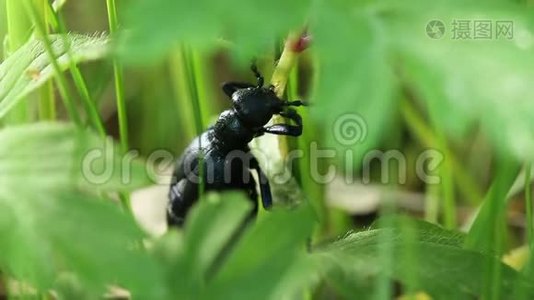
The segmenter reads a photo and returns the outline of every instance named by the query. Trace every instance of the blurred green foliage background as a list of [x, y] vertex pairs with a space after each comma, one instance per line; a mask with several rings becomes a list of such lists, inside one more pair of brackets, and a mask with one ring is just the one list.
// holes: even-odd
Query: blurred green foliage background
[[[0, 296], [35, 298], [93, 299], [107, 293], [117, 299], [123, 293], [138, 299], [372, 299], [410, 298], [422, 291], [434, 299], [530, 299], [534, 295], [533, 262], [528, 255], [534, 244], [531, 192], [531, 166], [534, 150], [534, 29], [532, 5], [529, 1], [494, 0], [490, 1], [342, 1], [144, 0], [116, 1], [0, 0], [0, 32], [2, 60], [0, 75]], [[196, 207], [184, 230], [172, 230], [160, 237], [143, 231], [131, 212], [129, 194], [156, 182], [149, 180], [142, 162], [158, 149], [178, 156], [193, 138], [215, 121], [219, 113], [232, 105], [219, 88], [224, 81], [255, 82], [248, 65], [255, 60], [267, 79], [272, 77], [287, 38], [305, 32], [313, 39], [308, 50], [295, 55], [284, 98], [304, 99], [312, 105], [298, 110], [305, 120], [303, 137], [283, 139], [290, 149], [282, 149], [266, 140], [255, 147], [283, 156], [285, 150], [303, 149], [304, 157], [294, 162], [295, 183], [274, 187], [276, 195], [293, 195], [299, 206], [261, 213], [257, 223], [247, 228], [237, 242], [231, 244], [249, 207], [240, 194], [210, 195]], [[96, 184], [86, 177], [84, 160], [93, 149], [105, 151], [113, 139], [116, 144], [110, 162], [114, 169], [107, 181]], [[322, 184], [313, 179], [310, 144], [333, 150], [338, 154], [317, 164], [322, 173], [334, 164], [339, 171], [335, 180]], [[421, 166], [440, 182], [430, 182], [416, 172], [418, 159], [429, 149], [442, 158], [436, 166]], [[394, 162], [385, 169], [382, 160], [369, 165], [368, 154], [378, 151], [387, 156], [397, 152], [407, 163], [406, 170]], [[140, 150], [128, 183], [124, 181], [121, 166], [126, 150]], [[362, 122], [347, 132], [349, 141], [340, 141], [338, 121], [349, 113]], [[491, 23], [490, 38], [475, 38], [478, 20]], [[458, 22], [470, 25], [460, 39]], [[271, 178], [274, 174], [268, 161], [261, 161]], [[511, 35], [497, 24], [511, 24]], [[355, 176], [356, 183], [343, 183], [347, 176]], [[443, 31], [431, 25], [441, 21]], [[96, 165], [100, 172], [110, 165]]]

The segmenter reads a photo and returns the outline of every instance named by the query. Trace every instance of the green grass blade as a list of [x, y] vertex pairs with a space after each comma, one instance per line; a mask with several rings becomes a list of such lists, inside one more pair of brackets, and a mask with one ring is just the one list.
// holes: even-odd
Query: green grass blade
[[[24, 12], [24, 5], [22, 1], [18, 0], [6, 0], [5, 4], [6, 6], [7, 26], [8, 34], [6, 46], [7, 46], [6, 53], [12, 53], [24, 45], [31, 35], [32, 31], [32, 25], [31, 21]], [[27, 121], [29, 116], [28, 115], [29, 105], [24, 101], [15, 106], [8, 116], [7, 119], [8, 123], [23, 123]]]
[[201, 134], [209, 121], [203, 111], [204, 105], [202, 105], [200, 95], [204, 92], [201, 89], [203, 85], [203, 79], [198, 75], [200, 74], [196, 67], [194, 56], [194, 52], [191, 48], [184, 46], [182, 51], [183, 59], [185, 66], [189, 86], [189, 90], [191, 94], [191, 103], [193, 110], [193, 114], [195, 122], [196, 134], [197, 136]]
[[[502, 159], [497, 170], [497, 174], [483, 203], [473, 225], [469, 232], [465, 242], [465, 248], [494, 253], [500, 255], [503, 251], [503, 242], [505, 238], [505, 221], [508, 193], [518, 175], [520, 168], [517, 162], [506, 159]], [[503, 275], [503, 269], [499, 262], [487, 258], [485, 263], [484, 284], [483, 295], [485, 299], [499, 299], [502, 291], [500, 283]]]
[[[50, 121], [56, 119], [56, 102], [55, 95], [54, 91], [53, 82], [47, 82], [44, 86], [40, 88], [39, 95], [39, 119], [42, 121]], [[48, 1], [46, 0], [41, 0], [37, 2], [39, 11], [43, 17], [44, 22], [46, 30], [46, 34], [50, 34], [51, 32], [48, 25], [50, 24], [50, 18], [47, 13]]]
[[176, 51], [176, 53], [171, 57], [170, 70], [173, 83], [173, 89], [175, 97], [175, 101], [178, 109], [180, 122], [184, 134], [188, 141], [193, 139], [197, 134], [198, 132], [192, 105], [193, 101], [192, 99], [188, 77], [187, 68], [184, 55], [183, 48]]
[[32, 20], [41, 39], [42, 39], [45, 50], [49, 58], [55, 73], [59, 91], [62, 97], [62, 99], [72, 121], [79, 126], [82, 127], [81, 119], [74, 103], [73, 103], [66, 79], [55, 57], [54, 52], [49, 37], [46, 32], [46, 27], [43, 23], [36, 9], [30, 0], [23, 0], [25, 5], [26, 12]]
[[216, 107], [215, 98], [209, 85], [209, 78], [211, 78], [210, 70], [206, 66], [207, 59], [206, 55], [197, 50], [191, 49], [189, 58], [190, 62], [192, 79], [194, 79], [193, 84], [198, 104], [202, 118], [202, 122], [203, 128], [207, 128], [212, 121], [211, 119], [214, 114], [214, 107]]
[[[472, 204], [479, 204], [483, 198], [482, 193], [479, 189], [476, 182], [451, 150], [445, 146], [442, 146], [443, 154], [445, 158], [449, 161], [454, 172], [454, 178], [459, 190], [464, 196], [467, 201]], [[439, 141], [435, 138], [436, 134], [433, 128], [430, 127], [409, 101], [402, 101], [400, 106], [401, 112], [409, 128], [420, 142], [422, 144], [427, 147], [439, 144]]]
[[[128, 124], [127, 114], [125, 101], [123, 77], [123, 72], [122, 65], [115, 59], [113, 63], [114, 75], [115, 89], [116, 101], [119, 124], [120, 143], [123, 150], [129, 149]], [[118, 22], [117, 9], [115, 0], [106, 0], [107, 7], [109, 28], [111, 35], [115, 35], [117, 31], [118, 27]]]
[[465, 247], [472, 249], [476, 249], [482, 251], [488, 251], [495, 250], [495, 237], [503, 230], [497, 226], [503, 225], [496, 221], [504, 216], [508, 198], [507, 194], [518, 175], [520, 168], [517, 162], [506, 159], [501, 159], [497, 168], [496, 175], [486, 196], [478, 214], [467, 236]]
[[[70, 59], [69, 67], [73, 80], [74, 84], [78, 91], [87, 114], [92, 125], [102, 137], [106, 135], [105, 128], [95, 103], [90, 94], [85, 80], [80, 70], [74, 60]], [[52, 17], [61, 35], [69, 57], [73, 57], [71, 44], [68, 38], [65, 23], [60, 12], [54, 10], [50, 2], [46, 1], [45, 14]]]
[[[115, 91], [117, 112], [119, 125], [120, 146], [123, 151], [127, 151], [129, 147], [128, 119], [125, 99], [123, 76], [123, 70], [122, 66], [118, 60], [114, 58], [113, 63], [113, 68]], [[108, 16], [108, 23], [110, 32], [112, 36], [115, 35], [118, 29], [118, 20], [117, 9], [115, 0], [108, 0], [106, 1]], [[124, 194], [118, 194], [123, 207], [127, 212], [131, 212], [131, 203], [128, 195]]]

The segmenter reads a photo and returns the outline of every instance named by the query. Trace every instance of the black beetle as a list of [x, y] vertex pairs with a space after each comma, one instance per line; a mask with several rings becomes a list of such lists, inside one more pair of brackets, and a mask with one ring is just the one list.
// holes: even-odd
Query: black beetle
[[[272, 86], [264, 87], [264, 79], [253, 64], [252, 69], [257, 79], [257, 85], [237, 82], [225, 83], [222, 88], [225, 94], [232, 98], [233, 107], [221, 113], [216, 123], [192, 142], [186, 149], [176, 165], [168, 196], [167, 219], [168, 225], [182, 226], [191, 207], [198, 200], [201, 187], [203, 191], [241, 190], [246, 192], [253, 205], [250, 216], [254, 217], [258, 213], [256, 183], [250, 172], [250, 168], [256, 171], [258, 175], [263, 207], [267, 209], [272, 205], [272, 198], [268, 179], [260, 167], [257, 160], [250, 152], [248, 144], [252, 139], [267, 133], [291, 136], [300, 136], [302, 132], [302, 120], [299, 114], [288, 106], [299, 106], [304, 105], [302, 101], [285, 101], [277, 97]], [[280, 115], [293, 121], [297, 125], [277, 124], [264, 127], [275, 114]]]

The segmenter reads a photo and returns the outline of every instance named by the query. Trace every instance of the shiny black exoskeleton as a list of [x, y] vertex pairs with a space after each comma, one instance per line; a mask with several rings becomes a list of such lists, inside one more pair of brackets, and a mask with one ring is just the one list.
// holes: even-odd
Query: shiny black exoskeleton
[[[176, 165], [169, 191], [169, 202], [167, 210], [167, 221], [169, 225], [181, 226], [184, 222], [189, 210], [199, 197], [200, 187], [205, 191], [241, 190], [246, 192], [253, 205], [253, 209], [250, 215], [255, 217], [257, 210], [257, 198], [256, 183], [250, 172], [251, 169], [257, 171], [263, 207], [268, 208], [272, 205], [272, 198], [268, 179], [261, 169], [256, 159], [250, 152], [248, 144], [252, 139], [267, 133], [291, 136], [299, 136], [302, 132], [302, 119], [294, 109], [288, 107], [304, 105], [301, 101], [284, 101], [276, 96], [273, 86], [264, 87], [264, 79], [254, 65], [252, 69], [257, 79], [257, 85], [245, 83], [231, 82], [223, 85], [223, 90], [232, 100], [233, 108], [222, 112], [216, 123], [192, 142], [184, 152]], [[277, 114], [294, 121], [295, 125], [281, 124], [276, 124], [265, 127], [271, 118]]]

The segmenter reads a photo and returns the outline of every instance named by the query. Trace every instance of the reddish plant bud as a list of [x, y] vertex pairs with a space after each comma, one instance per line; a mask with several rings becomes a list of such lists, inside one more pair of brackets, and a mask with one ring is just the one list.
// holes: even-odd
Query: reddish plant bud
[[296, 40], [292, 41], [291, 46], [291, 50], [294, 52], [298, 53], [302, 52], [308, 48], [312, 40], [312, 38], [306, 31]]

